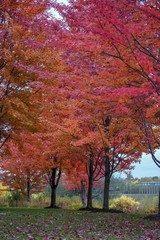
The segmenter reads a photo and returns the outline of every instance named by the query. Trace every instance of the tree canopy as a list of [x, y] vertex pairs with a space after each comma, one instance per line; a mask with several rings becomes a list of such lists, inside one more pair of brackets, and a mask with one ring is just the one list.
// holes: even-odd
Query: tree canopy
[[[131, 1], [125, 0], [121, 1], [107, 0], [70, 0], [68, 5], [61, 4], [55, 1], [44, 0], [40, 3], [36, 1], [12, 1], [5, 0], [0, 6], [0, 25], [1, 29], [0, 44], [1, 48], [0, 65], [0, 165], [3, 172], [4, 183], [27, 192], [31, 186], [48, 178], [52, 191], [51, 207], [56, 207], [55, 193], [60, 177], [66, 181], [66, 185], [70, 182], [88, 188], [88, 200], [87, 207], [92, 209], [92, 187], [98, 179], [104, 177], [104, 209], [108, 209], [108, 199], [110, 179], [114, 171], [128, 171], [132, 169], [135, 163], [139, 161], [143, 152], [150, 153], [155, 163], [160, 167], [160, 160], [155, 157], [155, 151], [160, 145], [159, 125], [160, 121], [160, 58], [159, 43], [160, 17], [158, 1]], [[52, 7], [61, 15], [62, 19], [57, 19], [49, 12]], [[21, 186], [17, 184], [21, 178]]]

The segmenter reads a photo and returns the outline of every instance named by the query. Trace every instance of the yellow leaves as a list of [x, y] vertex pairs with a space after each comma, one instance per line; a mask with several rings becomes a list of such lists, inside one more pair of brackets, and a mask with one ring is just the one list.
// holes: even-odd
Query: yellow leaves
[[8, 187], [3, 185], [2, 181], [1, 183], [0, 181], [0, 195], [7, 196], [8, 194]]

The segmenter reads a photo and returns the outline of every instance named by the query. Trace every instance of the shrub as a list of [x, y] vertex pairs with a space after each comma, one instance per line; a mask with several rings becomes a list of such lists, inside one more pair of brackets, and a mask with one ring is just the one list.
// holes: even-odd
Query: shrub
[[102, 208], [102, 201], [100, 200], [93, 199], [93, 207], [96, 208]]
[[64, 197], [58, 197], [57, 200], [57, 204], [58, 206], [63, 208], [66, 209], [78, 209], [82, 207], [82, 204], [80, 198], [77, 196], [70, 197], [66, 196]]
[[21, 196], [19, 192], [12, 191], [14, 192], [10, 192], [9, 196], [8, 194], [8, 200], [10, 208], [11, 207], [18, 207], [18, 204], [21, 198]]
[[112, 208], [116, 208], [114, 209], [120, 210], [124, 212], [135, 212], [137, 209], [138, 211], [138, 209], [140, 205], [140, 203], [134, 199], [130, 197], [124, 195], [119, 198], [113, 199], [110, 206]]
[[[57, 196], [56, 201], [56, 205], [59, 207], [66, 209], [78, 210], [78, 209], [82, 208], [82, 204], [81, 200], [79, 196], [67, 196], [67, 195], [63, 197]], [[37, 194], [32, 194], [32, 197], [30, 207], [37, 208], [43, 208], [50, 205], [50, 196], [46, 196], [46, 194], [44, 193], [39, 193]], [[98, 200], [93, 200], [93, 206], [100, 209], [101, 205]]]
[[50, 201], [50, 197], [48, 196], [46, 196], [46, 194], [42, 192], [39, 193], [33, 194], [32, 194], [30, 207], [37, 208], [43, 208], [47, 206], [49, 206]]
[[[82, 207], [82, 204], [80, 198], [78, 196], [68, 197], [70, 196], [66, 196], [64, 197], [57, 197], [56, 200], [56, 205], [59, 207], [66, 209], [78, 209]], [[32, 194], [32, 197], [30, 207], [37, 208], [42, 208], [46, 207], [50, 205], [50, 196], [46, 196], [46, 194], [44, 193], [40, 193], [36, 194]]]
[[9, 192], [7, 191], [7, 187], [3, 186], [1, 182], [0, 183], [0, 207], [7, 207], [8, 205], [8, 200]]
[[141, 211], [141, 212], [149, 214], [156, 213], [158, 212], [158, 197], [151, 196], [147, 196], [147, 195], [140, 201], [141, 205], [139, 210]]

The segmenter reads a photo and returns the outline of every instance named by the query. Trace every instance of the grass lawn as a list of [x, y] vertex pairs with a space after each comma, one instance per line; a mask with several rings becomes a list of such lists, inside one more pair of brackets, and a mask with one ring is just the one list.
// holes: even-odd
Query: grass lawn
[[115, 239], [137, 240], [160, 240], [160, 223], [142, 219], [144, 217], [140, 215], [131, 215], [115, 213], [102, 213], [95, 212], [79, 211], [56, 209], [31, 209], [9, 208], [0, 208], [0, 240], [10, 240], [14, 239], [33, 240], [44, 240], [57, 239], [62, 240], [66, 239], [70, 240], [83, 239], [94, 239], [98, 240], [102, 239], [117, 240]]

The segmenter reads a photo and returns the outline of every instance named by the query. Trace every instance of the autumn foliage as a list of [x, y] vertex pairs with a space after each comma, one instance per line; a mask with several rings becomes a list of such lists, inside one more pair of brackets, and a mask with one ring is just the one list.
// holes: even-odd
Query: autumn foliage
[[[56, 207], [56, 189], [61, 177], [66, 187], [81, 188], [81, 193], [88, 190], [87, 203], [87, 208], [92, 208], [92, 188], [99, 179], [104, 178], [104, 191], [103, 208], [108, 210], [109, 189], [110, 181], [113, 173], [131, 170], [140, 159], [143, 152], [151, 154], [155, 163], [160, 167], [160, 161], [155, 157], [154, 152], [160, 145], [159, 132], [160, 114], [159, 109], [160, 105], [159, 48], [159, 3], [155, 1], [141, 1], [79, 0], [70, 0], [67, 6], [54, 1], [44, 0], [40, 4], [35, 1], [5, 1], [0, 5], [1, 29], [0, 86], [0, 126], [1, 166], [4, 183], [12, 188], [19, 189], [24, 193], [29, 185], [28, 198], [30, 198], [30, 189], [40, 188], [47, 179], [52, 190], [51, 207]], [[48, 11], [52, 8], [58, 11], [62, 18], [58, 20]], [[84, 206], [86, 201], [82, 201]]]

